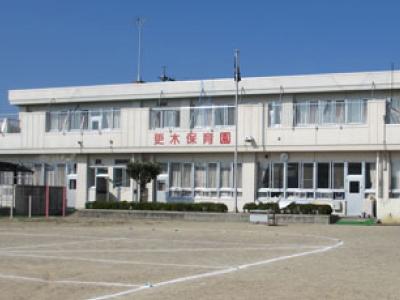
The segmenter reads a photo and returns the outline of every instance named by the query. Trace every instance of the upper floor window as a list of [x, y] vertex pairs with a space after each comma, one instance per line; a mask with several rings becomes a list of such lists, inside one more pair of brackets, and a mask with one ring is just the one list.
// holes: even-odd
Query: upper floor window
[[191, 122], [190, 127], [193, 128], [222, 127], [227, 126], [233, 126], [235, 123], [235, 107], [231, 106], [200, 106], [198, 107], [192, 107], [190, 111], [190, 118]]
[[387, 123], [392, 124], [400, 124], [400, 99], [398, 98], [396, 99], [389, 99], [389, 101], [387, 103]]
[[321, 124], [325, 125], [334, 124], [362, 124], [366, 122], [366, 116], [367, 104], [366, 100], [332, 100], [328, 101], [309, 101], [299, 102], [294, 104], [295, 112], [295, 125], [300, 126], [304, 126]]
[[150, 129], [163, 128], [175, 128], [180, 127], [180, 110], [177, 108], [151, 108], [150, 113]]
[[101, 110], [67, 110], [63, 111], [47, 112], [46, 117], [46, 131], [62, 131], [85, 130], [94, 130], [115, 129], [120, 128], [120, 109], [103, 109]]
[[280, 126], [281, 124], [281, 113], [282, 109], [281, 108], [282, 106], [280, 102], [274, 101], [268, 104], [268, 125], [269, 127], [273, 127]]
[[0, 133], [19, 133], [20, 131], [20, 122], [17, 115], [3, 115], [5, 116], [0, 116]]

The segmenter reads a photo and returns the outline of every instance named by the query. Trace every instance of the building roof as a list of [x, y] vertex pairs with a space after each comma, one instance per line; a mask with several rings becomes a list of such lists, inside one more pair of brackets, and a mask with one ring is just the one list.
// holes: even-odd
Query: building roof
[[[12, 105], [27, 105], [59, 103], [90, 102], [117, 100], [139, 100], [165, 98], [188, 98], [197, 97], [201, 94], [208, 96], [232, 96], [235, 92], [235, 83], [233, 78], [226, 79], [213, 79], [189, 81], [154, 82], [105, 85], [83, 86], [52, 88], [16, 90], [9, 90], [9, 100]], [[253, 77], [242, 78], [240, 89], [247, 95], [260, 95], [288, 93], [334, 92], [368, 90], [400, 89], [400, 71], [377, 71], [375, 72], [337, 73], [287, 76]]]

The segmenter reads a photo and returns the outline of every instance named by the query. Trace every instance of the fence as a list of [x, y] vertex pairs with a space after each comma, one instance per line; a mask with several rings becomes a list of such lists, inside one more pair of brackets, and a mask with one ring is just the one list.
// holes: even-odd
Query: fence
[[2, 214], [9, 213], [11, 217], [15, 214], [21, 216], [65, 216], [66, 210], [66, 198], [65, 187], [36, 186], [26, 185], [14, 185], [16, 186], [8, 185], [2, 185], [0, 188], [0, 213]]

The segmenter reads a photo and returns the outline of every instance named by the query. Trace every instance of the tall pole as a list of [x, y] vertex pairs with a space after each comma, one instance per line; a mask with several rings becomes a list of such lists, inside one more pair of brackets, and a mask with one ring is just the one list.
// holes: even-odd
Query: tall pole
[[143, 82], [142, 80], [141, 71], [142, 65], [141, 67], [142, 61], [142, 31], [143, 25], [145, 21], [142, 17], [138, 17], [136, 20], [136, 24], [138, 29], [138, 54], [137, 73], [137, 78], [136, 82], [139, 83]]
[[238, 176], [237, 176], [238, 154], [238, 104], [239, 86], [239, 82], [241, 79], [239, 61], [239, 50], [235, 48], [234, 59], [234, 78], [236, 86], [235, 101], [235, 136], [234, 159], [234, 170], [233, 174], [234, 184], [234, 202], [235, 212], [238, 213], [237, 188]]

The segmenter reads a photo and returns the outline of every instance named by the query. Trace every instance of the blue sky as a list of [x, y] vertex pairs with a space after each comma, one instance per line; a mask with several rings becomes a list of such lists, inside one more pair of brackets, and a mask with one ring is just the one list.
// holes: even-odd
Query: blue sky
[[28, 88], [132, 82], [136, 79], [137, 33], [134, 21], [136, 16], [145, 16], [144, 39], [143, 78], [147, 81], [156, 81], [161, 71], [161, 66], [166, 65], [170, 74], [178, 79], [194, 79], [227, 77], [232, 76], [233, 48], [241, 49], [241, 67], [243, 76], [260, 76], [328, 72], [339, 72], [389, 69], [392, 62], [398, 67], [400, 62], [399, 1], [358, 1], [354, 0], [316, 1], [306, 0], [254, 1], [204, 0], [200, 1], [102, 0], [0, 0], [0, 114], [16, 111], [7, 104], [7, 90]]

